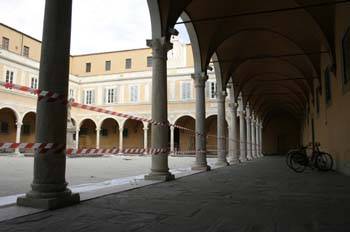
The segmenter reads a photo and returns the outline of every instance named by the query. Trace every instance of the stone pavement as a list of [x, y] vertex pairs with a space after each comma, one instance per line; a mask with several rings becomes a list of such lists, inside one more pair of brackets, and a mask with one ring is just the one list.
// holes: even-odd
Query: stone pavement
[[284, 158], [278, 157], [265, 157], [265, 158], [234, 166], [225, 167], [164, 183], [149, 186], [84, 202], [75, 206], [59, 210], [40, 213], [0, 223], [0, 231], [167, 231], [264, 231], [268, 232], [275, 231], [287, 232], [292, 231], [323, 231], [327, 232], [350, 231], [350, 178], [334, 172], [328, 173], [313, 171], [308, 171], [302, 174], [295, 173], [286, 167]]

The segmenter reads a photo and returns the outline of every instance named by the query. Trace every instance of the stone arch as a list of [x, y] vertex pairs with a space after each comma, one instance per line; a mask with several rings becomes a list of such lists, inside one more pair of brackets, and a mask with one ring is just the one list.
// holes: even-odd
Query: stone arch
[[36, 112], [32, 111], [29, 111], [23, 115], [22, 124], [21, 138], [21, 142], [26, 143], [33, 143], [35, 140], [36, 119]]
[[96, 146], [96, 123], [93, 119], [89, 118], [85, 118], [80, 121], [79, 126], [80, 131], [79, 132], [79, 148], [95, 148]]
[[[12, 143], [16, 142], [16, 137], [17, 127], [16, 123], [18, 122], [19, 115], [17, 111], [14, 108], [5, 106], [5, 107], [0, 108], [0, 124], [1, 122], [0, 129], [0, 142], [8, 142]], [[6, 152], [13, 152], [13, 148], [5, 151]]]
[[[205, 127], [206, 125], [207, 141], [207, 149], [209, 153], [216, 153], [217, 149], [217, 114], [212, 114], [206, 117]], [[228, 123], [226, 119], [225, 120], [225, 134], [227, 145], [229, 141], [228, 138]]]
[[[183, 130], [175, 127], [174, 132], [174, 146], [176, 150], [181, 151], [194, 151], [195, 149], [195, 133], [190, 131]], [[176, 125], [190, 129], [194, 131], [195, 129], [195, 118], [189, 115], [184, 115], [179, 117], [178, 117], [175, 122]]]
[[98, 128], [100, 128], [100, 148], [118, 148], [119, 146], [119, 138], [120, 134], [119, 131], [120, 129], [118, 121], [115, 118], [111, 117], [107, 117], [105, 118], [99, 122]]
[[123, 147], [126, 148], [143, 148], [144, 146], [144, 132], [143, 127], [144, 129], [144, 124], [140, 121], [135, 120], [131, 119], [127, 119], [124, 123], [123, 128]]

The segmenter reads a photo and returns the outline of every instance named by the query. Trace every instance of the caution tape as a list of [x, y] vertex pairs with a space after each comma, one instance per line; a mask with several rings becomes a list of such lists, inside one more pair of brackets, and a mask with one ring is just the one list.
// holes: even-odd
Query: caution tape
[[107, 154], [143, 154], [141, 153], [153, 154], [168, 153], [169, 149], [148, 148], [147, 149], [139, 148], [137, 148], [113, 149], [96, 149], [90, 148], [92, 149], [66, 149], [66, 154], [69, 155], [88, 155]]

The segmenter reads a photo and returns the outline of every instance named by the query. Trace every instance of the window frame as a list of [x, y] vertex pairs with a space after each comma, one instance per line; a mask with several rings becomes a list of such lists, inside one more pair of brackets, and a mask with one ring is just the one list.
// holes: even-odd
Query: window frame
[[[181, 81], [180, 84], [180, 99], [183, 101], [189, 101], [193, 99], [193, 89], [192, 91], [193, 86], [193, 82], [191, 81]], [[183, 87], [188, 86], [188, 90], [187, 88], [186, 91], [188, 93], [184, 93], [185, 88]]]
[[[5, 121], [0, 121], [0, 133], [3, 134], [8, 134], [10, 133], [10, 129], [9, 122]], [[6, 125], [6, 130], [4, 130], [4, 125]]]
[[[12, 84], [16, 83], [16, 81], [17, 71], [15, 69], [7, 67], [4, 67], [4, 72], [3, 77], [4, 75], [4, 81], [7, 83], [12, 83]], [[7, 72], [13, 73], [12, 74], [12, 82], [7, 82]]]
[[125, 69], [132, 69], [132, 59], [130, 58], [126, 58], [125, 61]]
[[86, 64], [85, 62], [85, 71], [86, 73], [90, 73], [92, 68], [92, 66], [91, 62], [87, 62]]
[[146, 67], [152, 67], [153, 65], [153, 57], [151, 56], [147, 56], [146, 61]]
[[[139, 85], [135, 84], [131, 85], [129, 85], [129, 102], [132, 103], [137, 103], [139, 102], [140, 90]], [[136, 97], [134, 100], [133, 96], [133, 92], [132, 89], [135, 88], [135, 91]]]
[[30, 47], [24, 45], [23, 48], [23, 56], [29, 58], [30, 52]]
[[[116, 104], [117, 102], [117, 87], [115, 86], [111, 87], [105, 87], [105, 96], [104, 100], [105, 104]], [[111, 96], [112, 100], [110, 99], [110, 95], [113, 95]], [[110, 91], [112, 91], [112, 94], [110, 94]]]
[[[10, 44], [10, 39], [6, 37], [2, 37], [2, 49], [7, 50], [8, 52]], [[5, 45], [5, 43], [6, 44], [6, 48]], [[6, 43], [5, 42], [6, 40]]]
[[105, 63], [105, 71], [111, 71], [111, 64], [112, 66], [111, 60], [106, 60]]
[[38, 78], [33, 76], [32, 75], [30, 82], [30, 87], [33, 89], [38, 89], [38, 85], [39, 81], [38, 83]]
[[[91, 105], [95, 104], [95, 89], [86, 89], [84, 90], [83, 99], [83, 103], [86, 105]], [[90, 101], [88, 101], [88, 92], [91, 92]]]

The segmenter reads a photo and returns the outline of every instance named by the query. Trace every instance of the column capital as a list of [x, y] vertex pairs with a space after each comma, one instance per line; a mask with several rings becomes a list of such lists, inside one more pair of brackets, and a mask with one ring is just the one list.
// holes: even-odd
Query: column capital
[[225, 102], [225, 98], [227, 97], [227, 92], [225, 91], [217, 91], [217, 101], [222, 103]]
[[143, 129], [144, 131], [148, 131], [149, 128], [148, 127], [144, 127]]
[[146, 40], [146, 43], [148, 47], [152, 48], [152, 58], [161, 59], [167, 59], [167, 52], [173, 48], [173, 44], [165, 37], [161, 37], [161, 38], [150, 39]]
[[191, 77], [194, 81], [195, 87], [198, 88], [203, 88], [205, 87], [205, 83], [208, 79], [208, 75], [206, 73], [202, 72], [201, 73], [197, 73], [191, 74]]
[[16, 126], [19, 127], [20, 127], [24, 124], [21, 122], [16, 122]]

